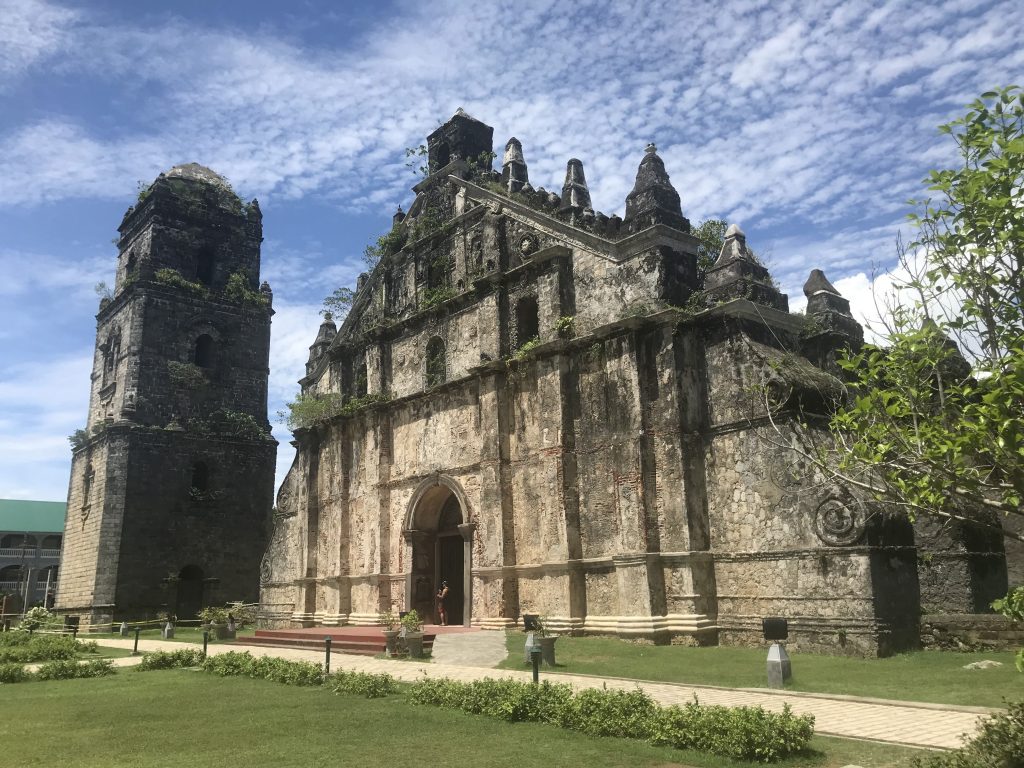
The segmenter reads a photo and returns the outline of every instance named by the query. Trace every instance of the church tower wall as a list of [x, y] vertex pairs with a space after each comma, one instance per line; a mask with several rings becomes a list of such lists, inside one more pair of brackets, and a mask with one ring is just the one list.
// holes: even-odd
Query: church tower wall
[[173, 168], [147, 188], [122, 222], [114, 294], [100, 303], [88, 420], [84, 439], [73, 457], [64, 569], [57, 596], [57, 608], [97, 627], [119, 618], [181, 613], [189, 619], [204, 605], [229, 600], [255, 600], [259, 561], [268, 540], [276, 447], [266, 415], [271, 299], [269, 286], [259, 284], [261, 216], [257, 202], [244, 205], [220, 176], [195, 164]]

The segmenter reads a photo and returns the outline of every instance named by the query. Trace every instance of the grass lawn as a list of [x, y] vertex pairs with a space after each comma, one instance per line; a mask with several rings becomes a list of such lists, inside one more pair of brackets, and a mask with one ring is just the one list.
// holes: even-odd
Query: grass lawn
[[[0, 720], [5, 726], [2, 765], [157, 768], [169, 765], [206, 766], [243, 765], [247, 768], [274, 768], [355, 765], [388, 768], [400, 763], [425, 761], [446, 766], [485, 768], [540, 762], [552, 768], [586, 765], [595, 768], [693, 766], [697, 768], [729, 768], [748, 764], [621, 739], [589, 737], [539, 724], [508, 724], [478, 716], [409, 704], [399, 695], [380, 700], [335, 695], [323, 689], [300, 688], [241, 678], [222, 678], [187, 670], [147, 672], [125, 670], [110, 678], [5, 684], [0, 701]], [[833, 768], [853, 763], [866, 767], [907, 766], [915, 751], [853, 741], [815, 737], [810, 754], [776, 764], [790, 767], [817, 766]]]
[[[977, 706], [1002, 707], [1004, 699], [1024, 698], [1024, 675], [1015, 670], [1012, 653], [913, 652], [884, 659], [864, 659], [792, 653], [793, 677], [789, 686], [791, 690]], [[734, 687], [766, 687], [766, 649], [727, 647], [694, 648], [635, 644], [612, 638], [590, 637], [560, 637], [556, 645], [557, 671], [648, 680]], [[525, 634], [511, 630], [506, 638], [510, 656], [500, 666], [513, 669], [527, 669], [522, 663]], [[964, 670], [963, 665], [983, 659], [1002, 661], [1003, 667], [981, 670]]]

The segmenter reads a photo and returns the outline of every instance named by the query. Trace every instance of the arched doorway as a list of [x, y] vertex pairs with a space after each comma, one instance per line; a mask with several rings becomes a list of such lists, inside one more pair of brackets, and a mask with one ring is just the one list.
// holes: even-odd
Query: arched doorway
[[459, 495], [449, 483], [439, 479], [424, 488], [415, 496], [405, 535], [413, 547], [407, 596], [409, 605], [417, 610], [426, 623], [440, 623], [435, 597], [443, 582], [447, 582], [448, 594], [445, 604], [448, 625], [469, 624], [469, 602], [466, 592], [470, 565], [467, 555], [465, 512]]
[[203, 607], [203, 597], [204, 575], [202, 569], [194, 565], [189, 565], [180, 570], [174, 612], [178, 619], [183, 620], [196, 618]]

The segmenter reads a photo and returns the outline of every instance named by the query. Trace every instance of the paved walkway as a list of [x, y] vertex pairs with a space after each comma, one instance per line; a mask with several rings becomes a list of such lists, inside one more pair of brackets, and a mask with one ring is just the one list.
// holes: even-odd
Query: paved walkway
[[507, 657], [505, 631], [480, 630], [481, 631], [458, 634], [438, 634], [434, 641], [431, 653], [431, 661], [436, 664], [451, 666], [484, 667], [493, 668]]
[[[542, 672], [542, 679], [568, 683], [577, 689], [606, 687], [612, 689], [631, 690], [638, 685], [662, 705], [685, 704], [696, 698], [704, 705], [759, 706], [772, 711], [781, 711], [787, 703], [795, 713], [815, 715], [815, 733], [934, 749], [949, 749], [961, 746], [961, 734], [972, 733], [990, 710], [974, 708], [789, 692], [774, 692], [756, 689], [734, 689]], [[413, 682], [425, 676], [448, 678], [468, 682], [486, 677], [531, 680], [530, 671], [505, 670], [463, 664], [393, 661], [363, 656], [333, 653], [330, 668], [376, 673], [387, 673], [402, 681]], [[254, 655], [322, 662], [324, 654], [320, 651], [252, 646], [233, 643], [209, 645], [210, 655], [231, 651], [249, 651]], [[139, 640], [140, 650], [178, 650], [188, 644], [159, 640]], [[131, 649], [134, 640], [104, 639], [102, 645]], [[114, 660], [117, 666], [128, 666], [138, 662], [138, 657]]]

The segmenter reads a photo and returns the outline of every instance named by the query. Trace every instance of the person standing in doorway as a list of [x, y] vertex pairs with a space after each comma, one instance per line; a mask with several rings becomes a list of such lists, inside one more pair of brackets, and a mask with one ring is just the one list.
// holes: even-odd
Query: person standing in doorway
[[441, 625], [446, 627], [447, 623], [447, 617], [445, 605], [445, 601], [449, 592], [449, 588], [446, 580], [443, 580], [436, 596], [437, 607], [437, 611]]

